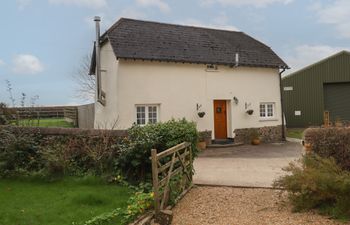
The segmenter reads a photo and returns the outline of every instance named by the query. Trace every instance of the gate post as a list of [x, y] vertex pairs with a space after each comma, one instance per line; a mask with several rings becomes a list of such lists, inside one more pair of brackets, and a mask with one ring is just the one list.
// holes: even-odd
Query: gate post
[[156, 149], [152, 149], [151, 151], [152, 169], [153, 188], [154, 196], [154, 206], [156, 215], [160, 213], [159, 190], [158, 173], [158, 166], [157, 151]]

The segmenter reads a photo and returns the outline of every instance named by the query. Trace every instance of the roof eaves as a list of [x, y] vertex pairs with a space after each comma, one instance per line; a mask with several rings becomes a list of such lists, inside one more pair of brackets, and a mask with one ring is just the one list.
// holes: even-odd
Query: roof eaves
[[[225, 63], [219, 62], [199, 61], [182, 60], [170, 59], [159, 59], [153, 58], [155, 59], [136, 57], [131, 57], [117, 56], [116, 55], [117, 59], [134, 60], [150, 61], [167, 62], [183, 63], [196, 64], [205, 64], [203, 65], [210, 64], [222, 65], [224, 66], [235, 67], [235, 63]], [[239, 66], [250, 67], [255, 67], [274, 68], [282, 68], [289, 69], [280, 65], [266, 64], [254, 64], [244, 63], [240, 63]]]

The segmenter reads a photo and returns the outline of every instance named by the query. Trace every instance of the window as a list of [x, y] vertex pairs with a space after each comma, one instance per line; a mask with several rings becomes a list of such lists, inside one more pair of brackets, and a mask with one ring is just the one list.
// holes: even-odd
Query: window
[[273, 118], [275, 113], [274, 110], [275, 106], [274, 108], [274, 103], [260, 103], [260, 117], [263, 118]]
[[138, 125], [153, 124], [158, 122], [158, 106], [156, 105], [140, 105], [136, 106], [136, 122]]

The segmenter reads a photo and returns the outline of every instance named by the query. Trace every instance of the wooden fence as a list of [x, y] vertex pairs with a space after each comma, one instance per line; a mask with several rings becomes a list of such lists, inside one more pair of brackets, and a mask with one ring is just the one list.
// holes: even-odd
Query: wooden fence
[[64, 117], [67, 122], [74, 123], [72, 124], [76, 127], [78, 127], [78, 111], [77, 107], [68, 107], [64, 109]]
[[154, 204], [156, 216], [163, 210], [167, 209], [170, 193], [171, 179], [177, 175], [181, 175], [181, 192], [180, 196], [186, 192], [191, 186], [192, 182], [192, 173], [193, 165], [191, 143], [184, 142], [180, 144], [159, 153], [158, 154], [156, 149], [152, 149], [151, 153], [152, 165], [153, 191], [154, 189]]
[[64, 109], [67, 108], [73, 108], [69, 106], [52, 106], [54, 107], [48, 106], [50, 107], [23, 107], [9, 108], [9, 111], [12, 115], [15, 118], [19, 117], [19, 119], [28, 119], [47, 118], [63, 118], [64, 116]]

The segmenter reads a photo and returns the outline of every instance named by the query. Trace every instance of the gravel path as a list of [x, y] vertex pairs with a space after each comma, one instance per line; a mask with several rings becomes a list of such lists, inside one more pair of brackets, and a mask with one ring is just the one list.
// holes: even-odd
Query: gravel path
[[214, 225], [253, 225], [257, 224], [262, 225], [327, 225], [345, 224], [336, 222], [319, 215], [312, 213], [291, 213], [291, 209], [285, 201], [286, 196], [280, 196], [280, 191], [268, 189], [248, 189], [224, 187], [195, 187], [179, 202], [173, 210], [174, 216], [172, 225]]

